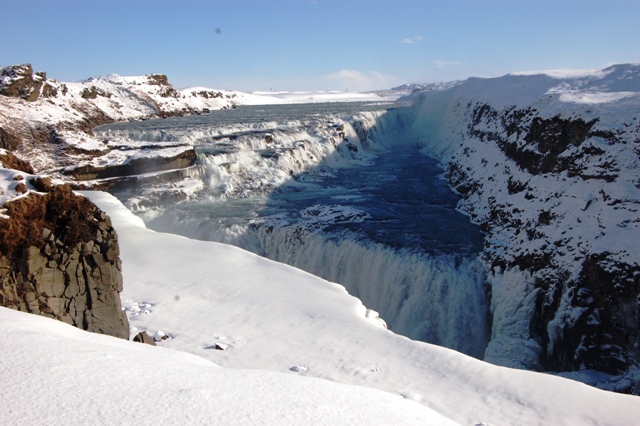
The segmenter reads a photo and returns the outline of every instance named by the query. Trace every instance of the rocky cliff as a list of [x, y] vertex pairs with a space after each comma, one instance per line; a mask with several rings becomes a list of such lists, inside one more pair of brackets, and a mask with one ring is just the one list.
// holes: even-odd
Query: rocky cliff
[[15, 161], [15, 156], [1, 151], [0, 159], [5, 167], [14, 167], [0, 169], [2, 173], [2, 208], [0, 216], [0, 306], [51, 317], [89, 331], [107, 334], [128, 339], [129, 329], [127, 318], [121, 307], [119, 295], [123, 285], [117, 235], [108, 217], [87, 199], [74, 194], [68, 186], [52, 186], [49, 179], [34, 177], [27, 180], [24, 175], [31, 171], [28, 165]]
[[[640, 205], [640, 65], [619, 65], [607, 69], [576, 76], [547, 74], [511, 75], [494, 79], [471, 79], [447, 91], [417, 94], [409, 123], [411, 138], [427, 152], [441, 159], [447, 170], [446, 177], [463, 198], [458, 206], [487, 232], [484, 257], [490, 271], [491, 307], [493, 318], [492, 338], [485, 354], [485, 360], [504, 365], [537, 370], [560, 372], [592, 382], [597, 379], [581, 377], [579, 372], [596, 371], [621, 376], [637, 370], [640, 353]], [[635, 392], [630, 381], [620, 380], [616, 390]]]

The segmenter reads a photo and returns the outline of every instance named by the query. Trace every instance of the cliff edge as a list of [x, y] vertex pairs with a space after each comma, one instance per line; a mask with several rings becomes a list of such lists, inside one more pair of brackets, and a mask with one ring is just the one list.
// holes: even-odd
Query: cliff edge
[[0, 306], [37, 314], [57, 319], [85, 330], [129, 339], [129, 326], [119, 298], [123, 283], [119, 254], [118, 237], [109, 217], [86, 198], [74, 194], [68, 185], [53, 186], [48, 178], [28, 177], [30, 167], [25, 163], [17, 163], [11, 153], [0, 149], [0, 160], [3, 166], [25, 166], [18, 170], [11, 168], [0, 169], [2, 183], [0, 200], [3, 204], [0, 211]]

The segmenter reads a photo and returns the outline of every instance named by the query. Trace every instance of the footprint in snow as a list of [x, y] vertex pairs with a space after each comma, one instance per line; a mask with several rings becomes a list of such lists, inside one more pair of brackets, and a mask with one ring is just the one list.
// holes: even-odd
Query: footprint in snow
[[290, 367], [289, 370], [293, 372], [298, 372], [303, 373], [308, 371], [308, 367], [305, 365], [294, 365]]

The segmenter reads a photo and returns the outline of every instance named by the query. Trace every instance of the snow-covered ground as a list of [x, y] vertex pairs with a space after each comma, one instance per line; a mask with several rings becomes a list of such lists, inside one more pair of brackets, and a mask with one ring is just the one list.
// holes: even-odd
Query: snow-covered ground
[[[2, 352], [0, 359], [0, 392], [4, 405], [2, 422], [8, 424], [53, 423], [100, 424], [174, 424], [187, 422], [197, 424], [439, 424], [487, 425], [520, 424], [610, 425], [633, 424], [640, 414], [640, 398], [601, 391], [574, 381], [548, 375], [494, 366], [446, 349], [407, 339], [388, 331], [373, 313], [338, 285], [230, 246], [151, 231], [110, 194], [91, 192], [85, 194], [109, 214], [119, 235], [125, 287], [122, 297], [131, 321], [132, 333], [142, 330], [161, 339], [160, 349], [82, 331], [65, 324], [33, 315], [0, 309]], [[2, 192], [12, 199], [15, 171], [3, 174]]]
[[186, 353], [149, 346], [83, 331], [57, 321], [0, 307], [0, 332], [2, 336], [2, 355], [0, 359], [0, 396], [4, 402], [0, 423], [7, 425], [30, 425], [37, 424], [60, 425], [125, 425], [189, 424], [196, 425], [386, 425], [391, 424], [414, 425], [456, 425], [453, 421], [418, 403], [370, 388], [344, 385], [324, 380], [256, 370], [220, 368], [214, 363]]
[[366, 93], [358, 92], [345, 92], [333, 91], [323, 92], [252, 92], [244, 96], [246, 100], [245, 105], [276, 104], [280, 103], [285, 104], [319, 103], [330, 102], [352, 102], [369, 101], [374, 102], [393, 101], [400, 95], [396, 93], [384, 93], [370, 92]]
[[[389, 149], [406, 144], [415, 145], [441, 161], [453, 186], [465, 194], [458, 207], [488, 232], [484, 254], [491, 290], [492, 337], [484, 358], [498, 364], [536, 370], [559, 371], [598, 386], [618, 391], [637, 392], [640, 379], [636, 366], [638, 310], [632, 283], [640, 261], [640, 237], [637, 216], [640, 200], [638, 137], [640, 133], [640, 65], [622, 64], [604, 70], [531, 72], [488, 79], [473, 78], [450, 86], [420, 90], [411, 96], [416, 102], [408, 108], [325, 116], [295, 123], [275, 120], [264, 123], [171, 129], [131, 131], [136, 138], [162, 141], [166, 135], [195, 144], [221, 144], [200, 157], [203, 174], [190, 176], [206, 183], [188, 187], [200, 191], [220, 190], [209, 195], [223, 200], [265, 194], [290, 178], [289, 173], [303, 174], [320, 164], [340, 167], [380, 152], [380, 144]], [[210, 238], [208, 225], [184, 215], [151, 226], [199, 238], [230, 242], [224, 238]], [[156, 212], [143, 210], [152, 204], [145, 195], [121, 198], [138, 213], [151, 220]], [[336, 135], [339, 127], [353, 149], [343, 149], [349, 146]], [[102, 133], [110, 139], [119, 137], [117, 131]], [[279, 155], [261, 156], [266, 149]], [[234, 227], [230, 232], [234, 237], [239, 231]], [[305, 250], [293, 248], [297, 255]]]
[[[307, 376], [378, 389], [416, 401], [461, 424], [566, 424], [633, 424], [640, 412], [640, 398], [604, 392], [573, 381], [547, 375], [493, 366], [455, 352], [398, 336], [383, 328], [358, 300], [348, 295], [343, 288], [293, 268], [267, 260], [233, 247], [150, 231], [112, 196], [102, 193], [85, 193], [111, 216], [120, 238], [125, 286], [122, 298], [130, 313], [132, 332], [147, 330], [150, 334], [169, 335], [160, 345], [194, 354], [225, 367], [274, 371], [284, 376]], [[170, 361], [174, 369], [183, 368]]]

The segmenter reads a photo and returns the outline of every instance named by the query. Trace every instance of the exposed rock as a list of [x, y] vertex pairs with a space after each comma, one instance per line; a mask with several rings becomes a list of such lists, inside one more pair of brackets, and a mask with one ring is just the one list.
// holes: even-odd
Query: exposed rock
[[[454, 156], [448, 167], [447, 176], [453, 187], [464, 196], [462, 207], [489, 235], [484, 255], [491, 267], [505, 276], [512, 271], [526, 271], [530, 276], [528, 294], [531, 298], [526, 318], [520, 314], [524, 339], [539, 348], [539, 357], [523, 367], [555, 372], [593, 370], [614, 374], [622, 373], [640, 360], [640, 305], [640, 266], [636, 263], [624, 263], [619, 253], [591, 251], [589, 244], [563, 237], [562, 227], [567, 225], [567, 212], [555, 209], [565, 200], [560, 195], [551, 193], [540, 194], [541, 188], [532, 187], [531, 182], [536, 176], [547, 175], [550, 183], [578, 177], [585, 181], [592, 179], [602, 180], [602, 186], [617, 180], [620, 171], [615, 158], [606, 150], [613, 151], [637, 140], [638, 128], [628, 124], [614, 131], [598, 129], [598, 119], [552, 117], [543, 119], [534, 108], [505, 107], [501, 110], [481, 103], [477, 105], [468, 104], [470, 116], [468, 132], [477, 145], [468, 143]], [[612, 207], [610, 211], [635, 208], [633, 199], [613, 199], [602, 189], [596, 197], [601, 206]], [[488, 182], [482, 173], [465, 166], [470, 161], [507, 176], [504, 189], [494, 182]], [[520, 170], [511, 170], [498, 157], [483, 158], [482, 142], [496, 145], [507, 159], [512, 159]], [[576, 208], [588, 213], [594, 199], [588, 199]], [[524, 237], [536, 250], [522, 250], [519, 241]], [[577, 229], [589, 215], [577, 219], [574, 225]], [[507, 249], [496, 240], [508, 241]], [[520, 206], [528, 206], [530, 212], [525, 212]], [[622, 222], [618, 226], [633, 226]]]
[[81, 97], [84, 99], [95, 99], [99, 96], [110, 98], [111, 94], [100, 88], [97, 88], [97, 87], [93, 85], [88, 88], [84, 88], [82, 92], [81, 93]]
[[35, 187], [35, 189], [41, 192], [50, 192], [53, 187], [52, 184], [51, 179], [47, 177], [43, 177], [39, 176], [38, 177], [30, 178], [29, 183]]
[[137, 342], [147, 344], [154, 346], [157, 346], [154, 339], [150, 336], [148, 335], [146, 331], [142, 331], [137, 334], [133, 339], [134, 342]]
[[[12, 97], [18, 97], [30, 102], [36, 101], [40, 96], [45, 97], [55, 97], [58, 93], [58, 89], [52, 86], [47, 82], [46, 73], [42, 72], [33, 73], [32, 65], [28, 64], [12, 66], [2, 68], [0, 74], [0, 95]], [[65, 91], [67, 87], [63, 85]]]
[[22, 143], [22, 139], [14, 134], [7, 131], [0, 126], [0, 148], [9, 150], [13, 150], [18, 148]]
[[12, 97], [19, 97], [27, 101], [35, 101], [39, 96], [43, 80], [41, 75], [34, 75], [33, 70], [30, 64], [24, 64], [24, 65], [4, 67], [0, 75], [0, 95]]
[[19, 158], [9, 151], [0, 152], [0, 165], [6, 168], [17, 170], [30, 174], [34, 174], [34, 171], [30, 164], [30, 163]]
[[201, 97], [207, 99], [212, 99], [221, 98], [223, 97], [223, 93], [218, 91], [210, 91], [203, 90], [199, 91], [195, 91], [191, 92], [193, 97]]
[[17, 194], [24, 194], [29, 191], [28, 190], [27, 186], [22, 182], [21, 182], [17, 184], [14, 190]]
[[189, 167], [195, 163], [197, 155], [194, 149], [187, 149], [173, 156], [142, 158], [135, 158], [130, 160], [124, 164], [109, 166], [96, 166], [89, 164], [83, 166], [67, 169], [63, 171], [64, 175], [72, 176], [74, 179], [82, 181], [86, 180], [101, 179], [137, 175], [141, 174]]
[[148, 82], [151, 85], [156, 85], [161, 86], [160, 96], [165, 97], [170, 97], [179, 98], [179, 92], [169, 83], [166, 75], [162, 74], [152, 74], [147, 76]]
[[122, 277], [116, 233], [108, 217], [87, 199], [74, 195], [69, 186], [52, 187], [51, 192], [43, 195], [34, 193], [4, 204], [9, 219], [0, 218], [0, 305], [58, 319], [86, 330], [107, 334], [127, 339], [129, 332], [128, 322], [120, 303], [119, 294], [122, 289]]

